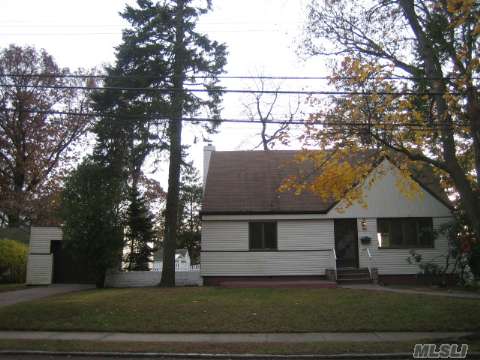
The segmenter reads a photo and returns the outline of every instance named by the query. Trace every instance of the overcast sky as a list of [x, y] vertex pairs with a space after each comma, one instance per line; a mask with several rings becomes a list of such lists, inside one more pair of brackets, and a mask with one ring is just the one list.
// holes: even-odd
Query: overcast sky
[[[62, 67], [77, 68], [101, 68], [102, 64], [114, 62], [114, 47], [121, 42], [121, 31], [126, 25], [118, 15], [127, 2], [132, 4], [136, 1], [114, 0], [0, 0], [0, 46], [5, 47], [12, 43], [46, 49]], [[210, 38], [227, 44], [229, 54], [228, 58], [227, 75], [323, 76], [327, 74], [324, 59], [304, 61], [297, 55], [297, 49], [302, 37], [302, 29], [306, 15], [305, 6], [308, 0], [213, 0], [213, 11], [200, 19], [199, 30], [209, 34]], [[234, 124], [220, 126], [220, 132], [211, 138], [217, 150], [253, 149], [260, 141], [259, 126]], [[251, 101], [248, 95], [229, 94], [225, 96], [223, 116], [227, 118], [247, 118], [242, 105]], [[192, 155], [197, 167], [201, 170], [203, 144], [201, 140], [193, 145], [194, 132], [187, 128], [183, 142], [192, 145]], [[272, 88], [279, 86], [283, 89], [299, 89], [303, 88], [320, 89], [325, 83], [278, 81], [273, 84], [267, 82], [266, 86]], [[223, 82], [223, 86], [231, 88], [255, 87], [252, 81], [243, 80]], [[283, 95], [277, 108], [278, 117], [286, 113], [289, 98]], [[164, 181], [166, 174], [156, 174]], [[289, 100], [295, 102], [295, 98]]]

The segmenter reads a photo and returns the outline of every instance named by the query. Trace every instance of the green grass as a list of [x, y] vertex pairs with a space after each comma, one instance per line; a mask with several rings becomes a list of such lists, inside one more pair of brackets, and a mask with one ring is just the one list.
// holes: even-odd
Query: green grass
[[0, 284], [0, 293], [3, 292], [19, 290], [27, 288], [25, 284]]
[[[300, 343], [222, 343], [218, 344], [206, 343], [160, 343], [138, 342], [110, 342], [43, 340], [0, 340], [0, 350], [27, 350], [79, 352], [84, 351], [107, 352], [152, 352], [175, 353], [205, 353], [228, 354], [242, 353], [269, 354], [316, 354], [361, 353], [385, 353], [412, 352], [415, 342], [322, 342]], [[480, 347], [480, 342], [473, 343], [466, 341], [469, 345], [469, 352], [478, 351]]]
[[92, 290], [62, 295], [0, 308], [0, 330], [114, 331], [135, 332], [259, 332], [354, 331], [463, 331], [480, 329], [480, 300], [450, 298], [433, 296], [374, 292], [344, 289], [228, 289], [203, 287], [168, 289], [157, 288]]

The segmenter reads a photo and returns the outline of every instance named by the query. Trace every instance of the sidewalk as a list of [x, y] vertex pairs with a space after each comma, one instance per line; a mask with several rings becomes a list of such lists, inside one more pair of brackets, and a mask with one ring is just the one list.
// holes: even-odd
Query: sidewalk
[[328, 342], [383, 342], [412, 341], [428, 339], [458, 338], [471, 335], [471, 332], [375, 332], [353, 333], [335, 333], [331, 332], [317, 333], [246, 333], [188, 334], [182, 333], [177, 334], [157, 333], [123, 333], [101, 332], [55, 332], [33, 331], [0, 331], [0, 340], [68, 340], [114, 342], [174, 342], [197, 343], [272, 343], [276, 342], [285, 343]]

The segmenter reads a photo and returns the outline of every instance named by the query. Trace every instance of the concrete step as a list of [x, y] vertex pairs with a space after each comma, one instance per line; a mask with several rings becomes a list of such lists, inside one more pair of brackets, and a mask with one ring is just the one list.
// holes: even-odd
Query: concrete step
[[361, 268], [357, 269], [353, 268], [345, 268], [341, 269], [338, 269], [337, 274], [337, 283], [346, 284], [360, 284], [371, 283], [370, 274], [368, 268]]
[[368, 268], [338, 268], [337, 271], [339, 273], [358, 273], [360, 272], [365, 273], [369, 273], [369, 272]]
[[346, 284], [352, 284], [363, 283], [361, 284], [367, 283], [371, 283], [371, 279], [369, 277], [365, 277], [363, 278], [337, 278], [337, 283]]
[[355, 273], [351, 272], [353, 273], [339, 273], [337, 274], [337, 278], [370, 278], [370, 274], [368, 272], [364, 273], [363, 272]]

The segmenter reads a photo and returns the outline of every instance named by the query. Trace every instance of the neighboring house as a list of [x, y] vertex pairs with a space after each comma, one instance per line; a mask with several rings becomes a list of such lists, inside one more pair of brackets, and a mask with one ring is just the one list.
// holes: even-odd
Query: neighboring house
[[[448, 242], [444, 236], [425, 236], [452, 219], [452, 214], [448, 199], [432, 176], [425, 171], [415, 179], [420, 185], [420, 192], [412, 198], [408, 198], [395, 186], [402, 173], [386, 158], [373, 171], [383, 171], [371, 188], [365, 187], [364, 199], [368, 205], [367, 209], [356, 203], [346, 208], [343, 201], [326, 201], [313, 194], [305, 192], [299, 195], [277, 191], [283, 180], [294, 171], [292, 162], [297, 152], [293, 151], [244, 151], [216, 152], [212, 145], [204, 148], [204, 200], [202, 210], [201, 274], [206, 285], [214, 285], [225, 281], [298, 278], [311, 279], [336, 278], [336, 274], [343, 279], [364, 279], [365, 273], [368, 279], [378, 271], [379, 279], [384, 282], [406, 281], [414, 279], [419, 270], [417, 265], [407, 263], [410, 249], [415, 249], [427, 260], [442, 262], [441, 256], [447, 252]], [[345, 208], [343, 212], [337, 210]]]
[[[187, 249], [177, 249], [175, 255], [175, 269], [178, 271], [189, 271], [191, 268], [191, 260]], [[153, 271], [162, 271], [163, 261], [163, 252], [160, 251], [156, 256], [156, 258], [153, 263]]]

